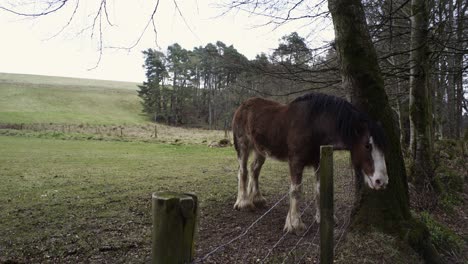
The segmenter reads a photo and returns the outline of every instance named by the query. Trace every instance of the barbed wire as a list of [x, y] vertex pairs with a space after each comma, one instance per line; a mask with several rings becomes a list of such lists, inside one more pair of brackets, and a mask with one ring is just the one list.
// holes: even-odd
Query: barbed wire
[[249, 226], [248, 226], [244, 232], [236, 237], [225, 243], [220, 245], [213, 250], [208, 253], [201, 258], [196, 260], [191, 263], [199, 263], [204, 261], [209, 257], [218, 251], [245, 236], [248, 232], [251, 229], [262, 219], [269, 213], [287, 197], [288, 197], [289, 193], [288, 191], [286, 194], [281, 197], [278, 201], [263, 214], [258, 218]]
[[[302, 236], [301, 237], [297, 242], [293, 248], [289, 251], [282, 263], [286, 263], [286, 261], [294, 250], [296, 249], [299, 244], [303, 239], [308, 232], [309, 232], [311, 227], [315, 224], [316, 220], [315, 218], [314, 220], [309, 226]], [[315, 240], [315, 237], [312, 239]], [[317, 230], [319, 230], [318, 228]]]
[[[266, 259], [270, 256], [273, 251], [284, 239], [288, 234], [286, 231], [280, 238], [273, 246], [268, 252], [266, 256], [261, 260], [261, 263], [264, 263]], [[300, 214], [301, 218], [305, 212], [315, 200], [315, 198], [311, 201], [310, 201], [301, 213], [301, 216]], [[305, 236], [306, 233], [307, 235], [308, 230], [307, 230], [300, 236]], [[310, 226], [309, 227], [310, 229]]]
[[[257, 223], [267, 215], [276, 207], [287, 197], [289, 196], [290, 191], [288, 191], [272, 206], [264, 213], [248, 226], [244, 232], [225, 243], [222, 244], [218, 246], [214, 249], [200, 258], [192, 262], [193, 263], [198, 263], [203, 262], [209, 258], [209, 257], [227, 246], [244, 237]], [[308, 181], [304, 180], [297, 186], [300, 187], [304, 185]], [[301, 216], [310, 205], [313, 201], [308, 204], [308, 206], [302, 211]], [[318, 172], [319, 168], [319, 167], [314, 170], [315, 175]], [[283, 235], [283, 236], [287, 236], [287, 232]]]
[[[199, 263], [203, 262], [216, 253], [222, 250], [227, 246], [245, 237], [251, 229], [255, 226], [285, 199], [289, 196], [289, 191], [282, 196], [266, 211], [248, 226], [241, 234], [218, 246], [200, 258], [191, 263]], [[335, 252], [343, 238], [351, 221], [349, 214], [350, 215], [351, 208], [347, 208], [343, 224], [340, 226], [341, 232], [337, 237], [333, 252]], [[286, 263], [286, 262], [292, 254], [301, 244], [309, 232], [316, 222], [315, 217], [314, 220], [308, 227], [295, 244], [288, 252], [282, 263]], [[264, 263], [273, 253], [276, 248], [283, 242], [289, 233], [285, 232], [268, 251], [266, 255], [262, 259], [259, 263]], [[309, 248], [313, 245], [318, 246], [314, 242], [320, 229], [318, 228], [311, 242], [303, 243], [302, 245], [308, 245], [304, 254], [299, 259], [299, 263], [307, 256]], [[352, 175], [352, 182], [346, 183], [341, 187], [345, 189], [352, 188], [352, 184], [355, 180], [351, 161], [348, 165]], [[308, 202], [300, 215], [302, 217], [315, 201], [316, 197], [315, 190], [313, 192], [313, 199]], [[346, 202], [350, 202], [351, 197], [355, 193], [352, 191], [348, 191], [346, 196], [343, 200]], [[309, 178], [312, 179], [317, 175], [319, 168], [312, 171], [316, 174]], [[305, 180], [297, 186], [303, 186], [307, 181]], [[309, 192], [305, 191], [303, 192], [306, 194]], [[315, 209], [319, 211], [319, 208]]]
[[300, 263], [303, 259], [308, 253], [308, 251], [310, 247], [310, 246], [315, 245], [317, 244], [314, 244], [315, 238], [316, 238], [319, 231], [319, 228], [317, 228], [317, 230], [312, 240], [309, 244], [309, 245], [305, 250], [305, 252], [301, 257], [297, 263]]
[[[350, 206], [344, 215], [346, 215], [347, 216], [341, 228], [342, 231], [334, 247], [334, 254], [336, 254], [336, 250], [343, 237], [351, 222], [351, 216], [350, 218], [352, 207]], [[354, 186], [355, 179], [354, 170], [352, 166], [351, 160], [350, 159], [348, 163], [349, 165], [349, 171], [351, 172], [351, 176], [352, 180], [350, 183], [351, 187], [349, 185], [345, 185], [343, 189], [352, 189], [352, 186]], [[351, 201], [354, 197], [351, 197], [356, 195], [354, 191], [353, 192], [349, 191], [348, 193], [347, 191], [347, 202]]]

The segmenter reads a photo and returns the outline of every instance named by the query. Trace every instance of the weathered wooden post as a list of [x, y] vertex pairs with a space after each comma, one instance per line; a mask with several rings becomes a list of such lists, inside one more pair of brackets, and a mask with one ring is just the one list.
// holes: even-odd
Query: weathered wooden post
[[192, 261], [195, 249], [194, 245], [194, 240], [196, 232], [198, 209], [198, 198], [193, 194], [188, 193], [161, 192], [157, 193], [153, 193], [152, 198], [153, 225], [152, 236], [152, 264], [190, 263]]
[[320, 263], [323, 264], [333, 263], [333, 243], [334, 245], [333, 236], [334, 221], [333, 190], [333, 146], [321, 146], [320, 152], [321, 152], [319, 172], [320, 178], [320, 217], [321, 215], [320, 224]]
[[229, 139], [228, 129], [228, 125], [227, 120], [225, 120], [224, 125], [224, 135], [225, 133], [224, 137], [225, 139]]

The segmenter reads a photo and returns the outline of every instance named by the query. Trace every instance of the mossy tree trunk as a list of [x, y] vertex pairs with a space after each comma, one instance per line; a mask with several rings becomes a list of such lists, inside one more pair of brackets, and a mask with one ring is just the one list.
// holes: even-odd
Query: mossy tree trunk
[[[351, 91], [351, 101], [359, 108], [367, 112], [372, 118], [381, 122], [386, 134], [388, 143], [385, 152], [389, 181], [388, 188], [382, 191], [374, 191], [367, 188], [359, 188], [357, 194], [357, 201], [355, 205], [351, 227], [353, 231], [365, 231], [375, 228], [387, 233], [394, 234], [404, 239], [430, 262], [437, 262], [438, 258], [429, 240], [429, 234], [426, 227], [412, 217], [410, 212], [407, 179], [404, 162], [402, 155], [396, 117], [389, 104], [385, 90], [382, 75], [378, 65], [377, 56], [369, 34], [362, 4], [359, 0], [329, 0], [328, 2], [334, 25], [337, 50], [339, 55], [341, 66], [342, 81], [345, 88]], [[362, 186], [362, 177], [358, 177], [358, 186]]]
[[410, 115], [410, 140], [411, 160], [409, 172], [411, 179], [418, 189], [424, 189], [432, 185], [434, 167], [432, 157], [432, 131], [431, 127], [432, 119], [432, 110], [430, 102], [428, 84], [429, 72], [429, 53], [427, 45], [428, 29], [429, 18], [428, 15], [428, 0], [411, 0], [411, 42], [410, 65], [410, 107], [409, 111]]

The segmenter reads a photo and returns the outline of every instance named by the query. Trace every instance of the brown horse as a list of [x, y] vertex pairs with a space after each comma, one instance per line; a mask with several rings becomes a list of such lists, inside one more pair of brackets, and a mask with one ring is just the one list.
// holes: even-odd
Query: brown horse
[[[348, 102], [338, 97], [316, 93], [309, 93], [296, 99], [287, 105], [260, 98], [251, 98], [244, 102], [237, 110], [234, 115], [232, 125], [235, 147], [239, 161], [238, 182], [238, 195], [234, 208], [240, 210], [246, 209], [251, 210], [265, 205], [266, 201], [259, 191], [259, 174], [267, 156], [284, 161], [288, 161], [291, 181], [290, 192], [290, 206], [284, 230], [298, 234], [303, 231], [305, 227], [298, 211], [302, 188], [301, 184], [303, 170], [306, 165], [318, 168], [320, 156], [320, 145], [332, 145], [336, 148], [350, 150], [352, 161], [355, 171], [364, 176], [365, 181], [370, 188], [377, 190], [385, 188], [388, 183], [387, 171], [383, 152], [385, 143], [383, 132], [380, 126], [371, 120], [364, 113], [360, 112]], [[254, 159], [251, 164], [250, 177], [248, 177], [247, 164], [249, 156], [253, 151]], [[319, 182], [317, 177], [316, 205], [318, 209], [318, 196]], [[316, 221], [320, 220], [319, 210], [316, 210]]]

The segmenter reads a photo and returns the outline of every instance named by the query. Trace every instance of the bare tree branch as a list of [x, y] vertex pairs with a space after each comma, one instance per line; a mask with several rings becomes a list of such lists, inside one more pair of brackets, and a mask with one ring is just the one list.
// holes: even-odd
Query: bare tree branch
[[76, 0], [76, 4], [72, 14], [69, 18], [69, 19], [65, 25], [56, 33], [50, 37], [44, 40], [50, 40], [58, 36], [59, 35], [70, 25], [76, 14], [78, 9], [80, 0]]
[[156, 47], [159, 47], [157, 40], [157, 30], [155, 22], [155, 16], [159, 6], [160, 0], [156, 0], [156, 3], [152, 12], [146, 24], [141, 33], [137, 39], [133, 44], [128, 47], [109, 47], [107, 48], [116, 49], [120, 49], [130, 51], [138, 45], [146, 32], [150, 24], [152, 25], [153, 31], [155, 35], [155, 43]]
[[[69, 0], [55, 0], [53, 1], [48, 1], [48, 7], [43, 10], [39, 12], [28, 13], [14, 10], [10, 8], [8, 8], [4, 6], [0, 6], [0, 10], [1, 9], [19, 16], [32, 17], [36, 17], [45, 16], [55, 12], [61, 9], [66, 5]], [[53, 8], [54, 5], [58, 5], [54, 7]]]

